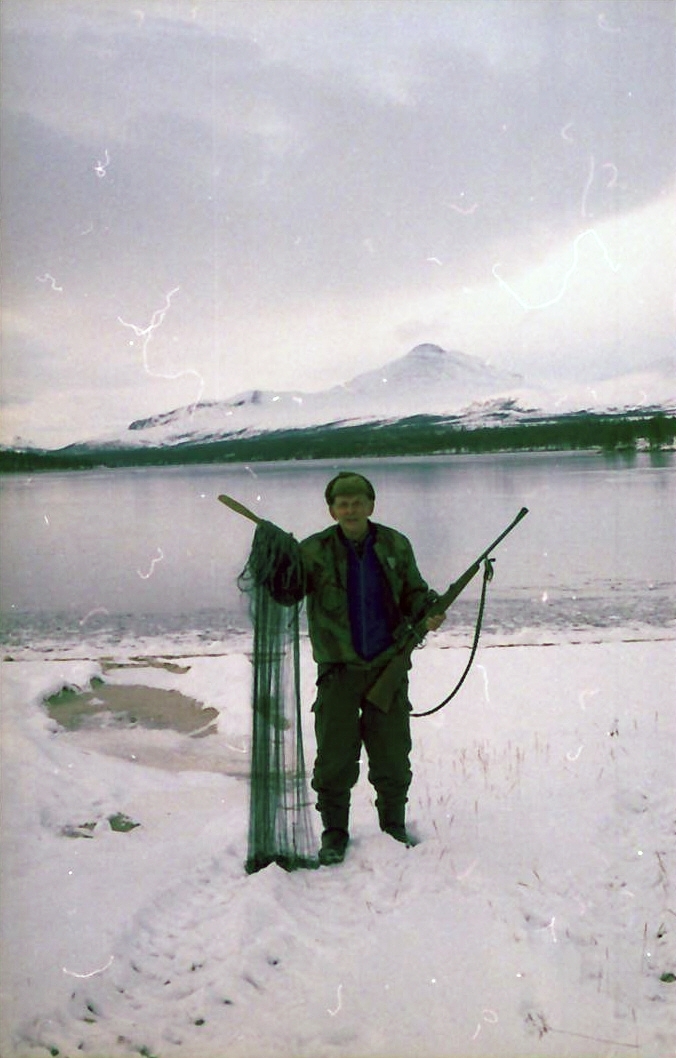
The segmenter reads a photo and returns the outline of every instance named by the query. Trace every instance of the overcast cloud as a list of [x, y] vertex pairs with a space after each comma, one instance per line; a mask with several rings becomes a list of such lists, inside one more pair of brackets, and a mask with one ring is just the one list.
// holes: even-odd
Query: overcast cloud
[[671, 0], [189, 0], [2, 0], [3, 442], [18, 436], [48, 446], [122, 429], [135, 418], [203, 399], [220, 399], [250, 388], [320, 389], [402, 355], [421, 340], [459, 349], [530, 377], [588, 380], [646, 364], [674, 350], [675, 9]]

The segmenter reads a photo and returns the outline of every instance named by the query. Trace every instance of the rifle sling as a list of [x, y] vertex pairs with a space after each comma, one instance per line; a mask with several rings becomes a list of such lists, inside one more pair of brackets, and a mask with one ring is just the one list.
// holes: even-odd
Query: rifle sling
[[422, 712], [412, 712], [408, 715], [416, 718], [428, 716], [437, 712], [451, 701], [459, 691], [468, 675], [475, 658], [478, 647], [482, 625], [488, 585], [492, 577], [492, 570], [489, 560], [484, 563], [484, 570], [481, 593], [478, 610], [473, 641], [469, 659], [465, 668], [458, 682], [451, 692], [443, 701], [433, 708]]

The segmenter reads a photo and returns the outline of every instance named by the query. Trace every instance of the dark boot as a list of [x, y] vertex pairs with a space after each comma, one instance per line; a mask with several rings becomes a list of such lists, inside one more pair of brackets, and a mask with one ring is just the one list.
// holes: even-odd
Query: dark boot
[[377, 804], [380, 826], [381, 830], [403, 844], [411, 847], [414, 843], [407, 833], [405, 825], [405, 804]]
[[321, 845], [318, 856], [321, 865], [334, 865], [343, 861], [349, 840], [348, 826], [349, 814], [349, 803], [347, 806], [333, 807], [329, 809], [322, 809], [321, 814], [324, 829], [322, 834]]
[[396, 840], [410, 848], [414, 843], [408, 834], [404, 825], [390, 824], [381, 828], [384, 832], [391, 836]]
[[321, 865], [336, 865], [342, 862], [344, 859], [349, 839], [348, 832], [344, 830], [335, 828], [325, 830], [322, 834], [321, 843], [321, 847], [319, 851], [318, 858]]

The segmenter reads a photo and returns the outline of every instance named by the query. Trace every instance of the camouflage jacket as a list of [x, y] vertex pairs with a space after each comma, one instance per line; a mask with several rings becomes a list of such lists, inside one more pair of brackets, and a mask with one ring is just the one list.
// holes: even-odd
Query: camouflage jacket
[[[339, 662], [362, 666], [367, 664], [354, 650], [349, 614], [347, 587], [347, 551], [338, 526], [332, 526], [307, 538], [300, 543], [304, 577], [304, 583], [293, 598], [279, 601], [299, 601], [304, 594], [307, 598], [308, 624], [314, 659], [320, 665]], [[395, 625], [419, 619], [438, 594], [431, 591], [419, 572], [410, 542], [397, 530], [375, 523], [369, 523], [374, 536], [374, 550], [388, 581], [396, 611], [393, 615]], [[378, 661], [386, 659], [393, 651], [390, 647], [379, 656]]]

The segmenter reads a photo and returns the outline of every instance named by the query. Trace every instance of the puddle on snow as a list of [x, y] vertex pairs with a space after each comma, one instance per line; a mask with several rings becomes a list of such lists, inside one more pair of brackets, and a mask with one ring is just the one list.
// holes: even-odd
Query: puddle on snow
[[99, 729], [141, 727], [151, 729], [168, 729], [197, 737], [215, 733], [218, 711], [212, 708], [205, 708], [196, 700], [185, 696], [181, 692], [140, 685], [116, 685], [94, 680], [92, 689], [83, 691], [66, 688], [44, 700], [49, 715], [68, 731]]
[[139, 685], [113, 685], [94, 679], [91, 690], [83, 691], [67, 687], [44, 701], [47, 712], [63, 729], [59, 735], [84, 749], [136, 763], [173, 771], [192, 770], [212, 771], [240, 778], [248, 777], [250, 768], [248, 741], [233, 745], [225, 738], [210, 739], [203, 736], [217, 733], [218, 710], [202, 707], [201, 703], [177, 691]]

